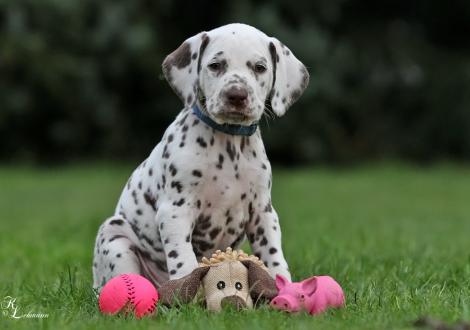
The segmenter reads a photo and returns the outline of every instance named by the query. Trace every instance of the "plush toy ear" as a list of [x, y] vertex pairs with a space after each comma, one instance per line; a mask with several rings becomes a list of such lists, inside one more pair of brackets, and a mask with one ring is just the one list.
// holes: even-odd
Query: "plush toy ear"
[[276, 115], [282, 116], [287, 110], [302, 94], [308, 85], [309, 79], [309, 75], [306, 68], [293, 54], [288, 48], [275, 38], [270, 38], [269, 47], [273, 65], [273, 86], [268, 103]]
[[302, 289], [305, 293], [306, 295], [310, 296], [314, 294], [317, 289], [317, 279], [316, 277], [312, 277], [302, 281]]
[[278, 290], [280, 290], [284, 288], [289, 281], [283, 276], [279, 274], [277, 274], [275, 280], [275, 284]]
[[246, 266], [248, 270], [248, 281], [250, 288], [250, 293], [253, 301], [255, 302], [266, 299], [271, 300], [277, 295], [278, 291], [276, 288], [274, 281], [266, 270], [265, 270], [252, 261], [248, 260], [242, 260], [242, 264]]
[[163, 72], [166, 79], [174, 91], [182, 100], [186, 107], [192, 107], [196, 101], [201, 60], [205, 49], [210, 39], [206, 32], [202, 32], [182, 42], [182, 45], [166, 57], [162, 65]]
[[179, 279], [167, 281], [158, 289], [159, 294], [161, 303], [167, 306], [170, 306], [176, 302], [179, 302], [185, 304], [190, 302], [193, 300], [197, 293], [202, 280], [207, 273], [211, 267], [197, 267], [193, 272], [186, 276]]

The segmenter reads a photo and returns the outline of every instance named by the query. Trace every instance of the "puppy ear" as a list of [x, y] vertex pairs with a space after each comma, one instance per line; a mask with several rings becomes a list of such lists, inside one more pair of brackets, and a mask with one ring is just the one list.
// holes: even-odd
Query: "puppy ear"
[[198, 84], [198, 79], [200, 68], [201, 59], [210, 39], [206, 32], [202, 32], [184, 41], [175, 51], [174, 51], [165, 58], [162, 65], [163, 72], [166, 79], [174, 91], [180, 98], [182, 100], [186, 107], [192, 107], [196, 101]]
[[199, 289], [202, 280], [207, 273], [211, 267], [199, 267], [195, 269], [194, 268], [193, 272], [186, 276], [179, 279], [167, 281], [158, 289], [159, 294], [161, 303], [167, 306], [170, 306], [178, 302], [186, 304], [192, 301], [196, 295]]
[[242, 263], [247, 267], [248, 271], [248, 281], [250, 288], [250, 293], [252, 298], [254, 302], [265, 299], [270, 300], [274, 298], [277, 295], [278, 291], [276, 288], [274, 280], [272, 279], [267, 270], [264, 269], [252, 261], [248, 260], [243, 260]]
[[288, 48], [275, 38], [270, 38], [269, 47], [273, 65], [273, 87], [268, 102], [276, 115], [282, 116], [287, 110], [302, 94], [308, 85], [309, 79], [309, 74], [306, 68], [293, 54]]

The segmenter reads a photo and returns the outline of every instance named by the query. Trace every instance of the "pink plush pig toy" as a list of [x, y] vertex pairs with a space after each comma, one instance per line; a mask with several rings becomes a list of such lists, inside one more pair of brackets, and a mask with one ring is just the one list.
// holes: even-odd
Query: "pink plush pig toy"
[[276, 309], [293, 313], [305, 310], [310, 314], [315, 315], [323, 312], [329, 307], [341, 307], [345, 304], [345, 299], [343, 291], [339, 284], [335, 280], [329, 276], [315, 276], [299, 282], [291, 282], [281, 275], [277, 275], [275, 283], [278, 290], [278, 294], [271, 302], [271, 306]]

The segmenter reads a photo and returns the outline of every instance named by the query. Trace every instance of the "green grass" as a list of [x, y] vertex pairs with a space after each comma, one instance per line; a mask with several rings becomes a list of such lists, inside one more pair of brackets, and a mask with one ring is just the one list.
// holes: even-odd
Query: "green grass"
[[21, 312], [48, 313], [49, 318], [13, 320], [0, 314], [0, 328], [74, 328], [85, 329], [118, 327], [180, 329], [217, 329], [225, 327], [236, 329], [410, 329], [412, 321], [423, 315], [430, 315], [449, 322], [470, 318], [470, 169], [451, 165], [423, 168], [378, 165], [345, 170], [308, 169], [296, 170], [277, 170], [274, 174], [273, 202], [281, 218], [284, 248], [294, 278], [299, 279], [315, 274], [330, 274], [340, 282], [347, 294], [347, 307], [316, 317], [305, 315], [289, 315], [264, 308], [240, 313], [229, 311], [214, 315], [194, 305], [170, 310], [160, 307], [156, 317], [140, 320], [122, 317], [107, 317], [100, 315], [91, 287], [91, 260], [95, 233], [101, 221], [112, 212], [121, 189], [130, 173], [131, 167], [92, 165], [69, 168], [43, 169], [0, 167], [0, 297], [14, 296]]

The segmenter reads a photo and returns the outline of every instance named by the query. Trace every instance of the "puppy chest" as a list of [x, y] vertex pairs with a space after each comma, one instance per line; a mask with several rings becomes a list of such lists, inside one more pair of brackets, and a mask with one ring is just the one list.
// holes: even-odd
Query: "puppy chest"
[[192, 235], [192, 242], [194, 251], [197, 257], [207, 256], [208, 258], [215, 249], [224, 249], [230, 246], [234, 246], [242, 241], [245, 235], [245, 225], [248, 218], [245, 203], [239, 203], [231, 208], [218, 208], [213, 206], [205, 208], [197, 217]]
[[220, 169], [220, 164], [207, 164], [208, 171], [209, 175], [205, 178], [201, 188], [203, 196], [213, 204], [215, 204], [219, 207], [231, 208], [237, 205], [237, 203], [244, 202], [245, 198], [250, 199], [254, 199], [255, 194], [259, 194], [267, 190], [270, 179], [270, 172], [261, 168], [258, 164], [254, 164], [243, 158], [233, 162], [225, 162], [224, 166]]

